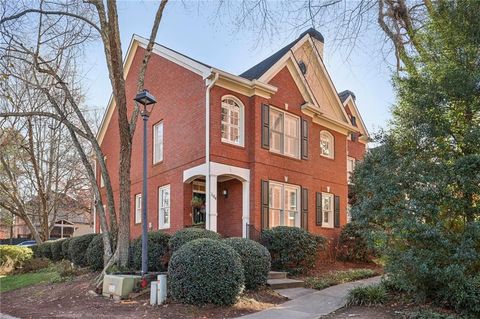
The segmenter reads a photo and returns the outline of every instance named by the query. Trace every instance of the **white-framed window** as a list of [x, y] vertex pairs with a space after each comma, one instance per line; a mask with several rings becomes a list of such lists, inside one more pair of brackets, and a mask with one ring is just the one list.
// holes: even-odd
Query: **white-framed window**
[[221, 111], [221, 136], [222, 142], [224, 142], [242, 146], [244, 145], [244, 107], [242, 103], [237, 99], [231, 96], [226, 96], [222, 98]]
[[300, 187], [293, 185], [275, 182], [269, 182], [269, 226], [270, 228], [278, 226], [300, 227]]
[[159, 122], [153, 126], [153, 164], [159, 163], [159, 162], [163, 161], [163, 130], [163, 122]]
[[300, 158], [300, 118], [270, 106], [270, 151], [297, 158]]
[[350, 185], [351, 181], [352, 175], [355, 168], [355, 158], [349, 157], [347, 157], [347, 181]]
[[326, 131], [321, 131], [320, 134], [320, 147], [321, 155], [325, 157], [332, 158], [333, 160], [334, 156], [334, 138], [332, 134], [330, 132]]
[[166, 185], [158, 188], [158, 193], [159, 215], [159, 229], [165, 229], [170, 228], [170, 185]]
[[[105, 185], [104, 184], [104, 180], [102, 172], [102, 169], [100, 165], [100, 186], [102, 189]], [[107, 164], [107, 158], [108, 157], [104, 156], [105, 167]]]
[[322, 205], [323, 219], [322, 226], [328, 228], [333, 228], [334, 226], [334, 198], [333, 194], [327, 193], [322, 193]]
[[349, 204], [347, 204], [347, 223], [350, 223], [352, 218], [351, 213], [351, 205]]
[[142, 194], [136, 194], [135, 197], [135, 222], [136, 224], [141, 223], [142, 219], [141, 220], [142, 214]]

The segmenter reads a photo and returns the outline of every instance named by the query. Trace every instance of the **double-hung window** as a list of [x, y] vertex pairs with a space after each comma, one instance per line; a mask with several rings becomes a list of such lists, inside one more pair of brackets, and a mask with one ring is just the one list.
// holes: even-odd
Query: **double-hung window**
[[321, 155], [325, 157], [333, 159], [334, 157], [334, 138], [332, 134], [330, 132], [326, 131], [321, 131], [320, 136], [320, 145]]
[[269, 182], [269, 227], [283, 226], [300, 227], [299, 199], [300, 193], [300, 187], [293, 185], [274, 182]]
[[292, 157], [299, 158], [300, 154], [300, 118], [271, 107], [270, 110], [270, 151], [286, 155]]
[[170, 185], [166, 185], [159, 188], [158, 194], [159, 212], [159, 229], [165, 229], [170, 228]]
[[244, 108], [241, 102], [231, 97], [226, 97], [222, 99], [221, 120], [221, 124], [222, 142], [224, 142], [238, 145], [243, 146], [244, 134], [243, 130], [244, 122]]
[[350, 185], [352, 176], [355, 166], [355, 158], [349, 157], [347, 157], [347, 181]]
[[153, 164], [159, 163], [159, 162], [163, 161], [163, 122], [159, 122], [153, 126]]
[[334, 198], [333, 194], [327, 193], [322, 193], [322, 203], [323, 221], [322, 225], [323, 227], [332, 228], [334, 227], [334, 205], [333, 198]]
[[141, 223], [142, 211], [142, 194], [136, 194], [135, 197], [135, 222], [136, 224]]

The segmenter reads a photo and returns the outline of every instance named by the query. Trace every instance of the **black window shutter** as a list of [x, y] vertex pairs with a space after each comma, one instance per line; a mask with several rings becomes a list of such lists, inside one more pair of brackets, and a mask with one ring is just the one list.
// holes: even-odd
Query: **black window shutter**
[[301, 227], [306, 230], [308, 230], [308, 189], [304, 188], [302, 188], [301, 191]]
[[338, 196], [334, 196], [334, 227], [338, 228], [339, 226], [340, 228], [340, 197]]
[[322, 208], [322, 193], [320, 192], [316, 192], [316, 225], [318, 226], [322, 226], [323, 215]]
[[265, 229], [269, 227], [269, 182], [265, 180], [262, 180], [261, 183], [261, 229]]
[[303, 119], [301, 121], [301, 155], [302, 159], [308, 159], [308, 124], [307, 120]]
[[262, 123], [261, 134], [261, 147], [265, 149], [269, 149], [270, 148], [269, 144], [270, 140], [269, 125], [269, 105], [263, 104], [262, 105], [262, 114], [261, 119]]

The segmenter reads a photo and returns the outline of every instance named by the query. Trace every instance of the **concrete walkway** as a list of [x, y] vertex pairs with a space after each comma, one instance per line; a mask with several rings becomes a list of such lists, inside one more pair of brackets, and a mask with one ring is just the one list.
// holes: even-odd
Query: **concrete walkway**
[[338, 309], [345, 306], [348, 293], [351, 289], [363, 285], [368, 285], [380, 282], [381, 276], [366, 279], [334, 286], [321, 290], [302, 288], [281, 289], [275, 291], [291, 300], [284, 303], [276, 307], [252, 314], [240, 317], [243, 319], [317, 319]]

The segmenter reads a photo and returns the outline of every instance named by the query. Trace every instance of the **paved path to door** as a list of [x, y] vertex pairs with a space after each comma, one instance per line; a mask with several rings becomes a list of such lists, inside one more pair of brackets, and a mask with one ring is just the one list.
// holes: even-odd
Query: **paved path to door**
[[321, 290], [316, 290], [304, 288], [296, 288], [276, 290], [278, 293], [292, 300], [290, 300], [276, 307], [252, 314], [240, 317], [238, 318], [247, 319], [317, 319], [334, 311], [345, 306], [348, 293], [351, 289], [363, 285], [368, 285], [380, 282], [381, 276], [366, 279], [334, 286]]

